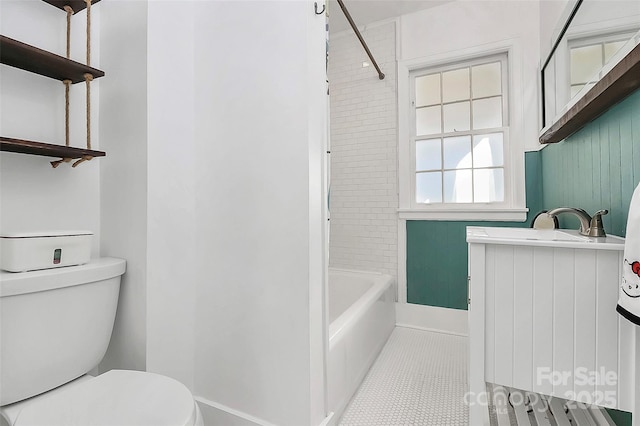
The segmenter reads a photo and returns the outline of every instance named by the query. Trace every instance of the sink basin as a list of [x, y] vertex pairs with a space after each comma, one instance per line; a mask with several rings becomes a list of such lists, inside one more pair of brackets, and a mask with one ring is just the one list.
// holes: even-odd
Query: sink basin
[[624, 238], [609, 235], [604, 238], [597, 238], [580, 235], [577, 230], [540, 229], [524, 228], [494, 227], [467, 227], [467, 242], [475, 242], [497, 244], [528, 245], [539, 246], [550, 246], [612, 250], [620, 250], [624, 245]]
[[572, 235], [571, 233], [561, 230], [518, 228], [488, 227], [483, 229], [489, 237], [497, 238], [518, 239], [552, 241], [576, 241], [589, 242], [591, 238], [578, 235]]

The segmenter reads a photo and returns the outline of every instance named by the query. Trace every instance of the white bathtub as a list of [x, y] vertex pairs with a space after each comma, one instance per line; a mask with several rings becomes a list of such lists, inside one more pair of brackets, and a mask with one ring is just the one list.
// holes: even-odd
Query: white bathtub
[[395, 283], [393, 277], [377, 273], [359, 272], [336, 269], [329, 269], [329, 330], [328, 391], [329, 411], [334, 413], [332, 421], [337, 422], [351, 398], [387, 340], [395, 325]]

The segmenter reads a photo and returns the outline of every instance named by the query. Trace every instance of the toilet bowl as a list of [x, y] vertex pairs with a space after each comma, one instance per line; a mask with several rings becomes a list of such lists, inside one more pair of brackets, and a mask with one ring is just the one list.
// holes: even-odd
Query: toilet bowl
[[121, 277], [127, 264], [122, 259], [104, 258], [94, 260], [84, 265], [37, 271], [16, 273], [0, 272], [0, 318], [1, 330], [0, 361], [0, 424], [13, 426], [203, 426], [203, 419], [196, 402], [188, 388], [172, 378], [149, 372], [122, 370], [112, 370], [95, 377], [86, 374], [102, 360], [106, 351], [113, 327]]
[[3, 425], [14, 426], [111, 426], [115, 425], [156, 426], [203, 426], [203, 420], [199, 409], [189, 390], [181, 383], [165, 376], [147, 372], [120, 370], [112, 370], [96, 377], [86, 375], [43, 394], [12, 404], [0, 408], [3, 419]]

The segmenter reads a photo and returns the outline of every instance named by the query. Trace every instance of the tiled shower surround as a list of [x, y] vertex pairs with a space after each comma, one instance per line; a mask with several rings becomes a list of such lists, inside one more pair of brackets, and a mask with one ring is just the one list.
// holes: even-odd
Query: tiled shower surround
[[396, 46], [395, 23], [390, 22], [365, 29], [362, 33], [386, 78], [380, 81], [373, 65], [363, 67], [363, 62], [371, 63], [358, 40], [350, 31], [332, 37], [329, 41], [329, 68], [331, 137], [330, 228], [330, 267], [380, 272], [397, 277], [397, 158], [396, 63], [395, 59]]

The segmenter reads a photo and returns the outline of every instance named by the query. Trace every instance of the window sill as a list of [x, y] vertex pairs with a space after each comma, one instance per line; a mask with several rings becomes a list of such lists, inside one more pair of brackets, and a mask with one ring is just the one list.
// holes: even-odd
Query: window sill
[[526, 208], [474, 209], [437, 208], [425, 209], [404, 209], [402, 208], [398, 210], [399, 219], [406, 220], [466, 221], [511, 221], [522, 222], [526, 221], [528, 209]]

